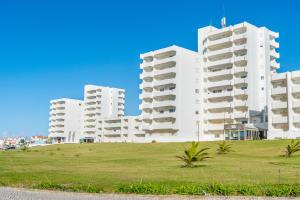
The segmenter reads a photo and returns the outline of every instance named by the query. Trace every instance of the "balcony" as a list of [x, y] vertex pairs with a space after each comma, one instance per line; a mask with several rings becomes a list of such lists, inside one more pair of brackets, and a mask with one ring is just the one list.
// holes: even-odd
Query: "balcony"
[[150, 92], [144, 92], [138, 96], [140, 97], [138, 98], [143, 99], [152, 99], [152, 93]]
[[224, 81], [220, 81], [212, 82], [212, 81], [207, 83], [207, 87], [210, 88], [215, 88], [219, 87], [232, 86], [233, 84], [232, 80], [222, 80]]
[[207, 131], [213, 131], [211, 132], [216, 131], [224, 131], [224, 124], [209, 124], [211, 125], [206, 125], [208, 126], [204, 129]]
[[208, 93], [207, 96], [208, 99], [221, 98], [231, 97], [233, 94], [233, 92], [227, 91], [226, 92], [214, 93]]
[[234, 81], [234, 85], [247, 85], [248, 83], [247, 84], [247, 79], [245, 78], [235, 78]]
[[175, 62], [176, 64], [176, 56], [174, 55], [175, 56], [168, 57], [161, 59], [155, 59], [154, 64], [154, 68], [158, 68], [160, 67], [158, 66], [163, 64]]
[[285, 116], [280, 116], [278, 117], [273, 117], [272, 119], [272, 123], [275, 124], [283, 124], [288, 123], [288, 118]]
[[234, 50], [235, 52], [242, 51], [246, 51], [247, 50], [247, 46], [245, 45], [237, 45], [239, 46], [234, 46]]
[[239, 100], [240, 101], [235, 101], [234, 103], [234, 107], [237, 108], [247, 108], [248, 106], [248, 102], [247, 101], [243, 101]]
[[167, 100], [165, 101], [154, 101], [153, 104], [153, 108], [157, 108], [168, 107], [176, 107], [176, 101], [174, 100]]
[[211, 113], [207, 114], [207, 120], [212, 120], [210, 121], [215, 120], [223, 120], [223, 121], [228, 119], [232, 119], [232, 114], [228, 113]]
[[146, 130], [147, 131], [152, 130], [152, 124], [143, 123], [142, 126], [142, 130]]
[[286, 78], [287, 74], [285, 73], [275, 73], [277, 74], [273, 74], [271, 77], [271, 81], [274, 82], [279, 81], [286, 80]]
[[141, 75], [140, 73], [140, 79], [151, 79], [153, 76], [153, 72], [151, 72], [143, 71]]
[[153, 113], [153, 119], [157, 119], [168, 118], [176, 118], [176, 112], [169, 112], [165, 111], [167, 112], [161, 113], [157, 112]]
[[207, 42], [207, 47], [210, 48], [218, 47], [224, 45], [229, 44], [233, 42], [232, 37], [227, 37], [225, 38], [224, 38], [217, 40], [210, 41], [209, 39]]
[[299, 94], [300, 92], [300, 85], [295, 85], [297, 86], [293, 86], [292, 89], [292, 93], [297, 94]]
[[292, 80], [299, 80], [300, 78], [300, 71], [293, 71], [292, 73], [291, 71], [291, 76]]
[[157, 70], [167, 68], [172, 68], [176, 66], [176, 57], [170, 57], [162, 60], [158, 60], [155, 65], [154, 68]]
[[227, 109], [232, 107], [232, 106], [230, 102], [218, 102], [214, 103], [209, 103], [207, 104], [207, 108], [208, 110], [212, 110]]
[[249, 116], [248, 112], [238, 112], [234, 113], [234, 118], [237, 119], [245, 119], [249, 118]]
[[230, 27], [226, 27], [226, 28], [219, 29], [212, 31], [207, 34], [208, 35], [208, 39], [211, 40], [218, 40], [223, 38], [230, 37], [232, 34], [233, 29], [230, 25]]
[[238, 67], [234, 69], [234, 73], [237, 74], [246, 74], [247, 72], [246, 68]]
[[285, 87], [279, 87], [277, 88], [272, 88], [271, 92], [272, 96], [283, 95], [285, 95], [287, 92], [287, 88]]
[[242, 40], [246, 40], [247, 38], [246, 34], [237, 34], [239, 35], [234, 35], [233, 40], [236, 42]]
[[270, 53], [270, 57], [274, 59], [279, 59], [280, 55], [279, 53], [274, 50], [271, 50]]
[[175, 123], [153, 123], [152, 125], [152, 129], [155, 130], [159, 130], [172, 129], [176, 129], [176, 130], [178, 129]]
[[272, 110], [277, 110], [280, 109], [278, 110], [283, 109], [287, 109], [287, 102], [276, 101], [278, 102], [273, 102], [272, 105]]
[[146, 110], [149, 109], [147, 110], [152, 109], [152, 103], [142, 102], [144, 103], [140, 104], [140, 110]]
[[140, 88], [141, 90], [145, 88], [152, 88], [152, 82], [145, 82], [144, 80], [144, 82], [140, 84]]
[[109, 129], [120, 129], [121, 127], [121, 122], [111, 123], [106, 122], [104, 126], [104, 128], [108, 130]]
[[166, 85], [172, 85], [170, 84], [175, 85], [176, 83], [176, 79], [172, 78], [171, 79], [157, 80], [153, 81], [153, 87], [156, 87]]
[[206, 56], [211, 59], [212, 59], [223, 56], [223, 55], [227, 55], [227, 54], [229, 55], [233, 53], [233, 48], [229, 47], [231, 48], [227, 48], [219, 50], [207, 52]]
[[248, 94], [248, 90], [247, 89], [243, 90], [241, 89], [237, 89], [235, 90], [234, 91], [234, 96], [247, 96]]
[[117, 131], [105, 130], [103, 134], [109, 136], [110, 136], [119, 135], [117, 136], [121, 135], [121, 131]]
[[293, 122], [296, 123], [300, 123], [300, 115], [295, 115], [293, 118]]
[[153, 97], [157, 97], [170, 96], [175, 96], [176, 94], [176, 90], [165, 90], [163, 91], [154, 91], [153, 93]]
[[232, 66], [233, 64], [233, 59], [231, 58], [229, 59], [224, 59], [216, 61], [207, 61], [206, 66], [209, 68], [220, 68], [224, 67], [224, 68], [228, 66]]
[[176, 73], [176, 68], [174, 67], [170, 67], [172, 68], [167, 68], [159, 70], [155, 70], [154, 72], [154, 76], [159, 76], [172, 73]]
[[274, 40], [271, 40], [270, 42], [270, 46], [273, 48], [279, 48], [279, 43]]
[[300, 101], [293, 101], [293, 108], [298, 109], [300, 108]]
[[142, 120], [152, 120], [152, 114], [150, 113], [143, 113], [142, 116]]
[[224, 69], [226, 70], [212, 71], [207, 73], [207, 77], [210, 78], [211, 78], [217, 77], [230, 75], [234, 72], [233, 71], [232, 69]]
[[270, 64], [271, 68], [275, 69], [279, 69], [280, 68], [280, 64], [278, 63], [274, 60], [270, 61]]
[[236, 56], [234, 59], [234, 64], [237, 66], [246, 66], [248, 61], [248, 57], [246, 56]]
[[151, 70], [153, 66], [153, 62], [145, 62], [144, 60], [144, 62], [140, 64], [140, 69]]

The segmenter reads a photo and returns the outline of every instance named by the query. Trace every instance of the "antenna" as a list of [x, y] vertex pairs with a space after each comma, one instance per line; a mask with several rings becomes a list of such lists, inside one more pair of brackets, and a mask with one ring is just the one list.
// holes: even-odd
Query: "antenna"
[[221, 20], [221, 24], [222, 28], [225, 28], [226, 27], [226, 23], [225, 10], [224, 4], [222, 4], [222, 11], [223, 13], [222, 14], [223, 16]]
[[223, 29], [224, 28], [226, 27], [226, 17], [222, 17], [221, 24]]

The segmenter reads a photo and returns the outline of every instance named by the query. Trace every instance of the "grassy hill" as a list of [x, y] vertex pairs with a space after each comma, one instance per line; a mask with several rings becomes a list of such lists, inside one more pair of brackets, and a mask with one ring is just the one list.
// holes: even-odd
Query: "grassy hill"
[[180, 168], [181, 162], [174, 157], [183, 153], [181, 152], [188, 143], [164, 143], [142, 144], [115, 144], [111, 143], [101, 144], [75, 144], [55, 145], [44, 147], [30, 149], [29, 151], [14, 151], [0, 152], [0, 184], [4, 185], [22, 187], [34, 187], [34, 185], [46, 183], [68, 185], [84, 185], [102, 187], [106, 192], [115, 191], [119, 184], [144, 183], [157, 183], [169, 185], [174, 185], [190, 183], [200, 184], [216, 182], [227, 184], [288, 184], [299, 183], [300, 177], [300, 157], [299, 153], [291, 158], [282, 157], [284, 148], [291, 141], [285, 140], [278, 141], [233, 141], [233, 152], [226, 155], [220, 155], [216, 154], [217, 142], [202, 142], [200, 147], [211, 147], [209, 151], [214, 158], [203, 162], [202, 166], [197, 168]]

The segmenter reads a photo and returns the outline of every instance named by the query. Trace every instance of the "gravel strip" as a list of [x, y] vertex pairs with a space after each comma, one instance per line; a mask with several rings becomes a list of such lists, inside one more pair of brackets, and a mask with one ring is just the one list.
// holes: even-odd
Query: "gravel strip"
[[24, 189], [16, 188], [0, 187], [0, 199], [3, 200], [189, 200], [187, 199], [195, 200], [199, 199], [200, 200], [227, 200], [229, 199], [236, 200], [283, 200], [300, 199], [300, 198], [281, 198], [259, 197], [231, 197], [209, 196], [167, 196], [142, 195], [133, 195], [111, 194], [93, 194], [73, 193], [63, 192], [36, 190]]

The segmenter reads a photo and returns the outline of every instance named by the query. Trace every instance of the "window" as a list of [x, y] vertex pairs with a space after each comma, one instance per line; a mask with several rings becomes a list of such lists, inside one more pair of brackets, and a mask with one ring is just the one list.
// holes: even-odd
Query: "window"
[[169, 111], [170, 113], [175, 112], [175, 109], [169, 109]]
[[264, 80], [264, 76], [261, 76], [261, 80]]
[[195, 89], [195, 93], [199, 94], [197, 93], [199, 93], [199, 89]]
[[261, 90], [264, 91], [264, 87], [262, 87]]
[[199, 111], [195, 111], [195, 114], [198, 115], [199, 113]]
[[241, 87], [241, 90], [246, 90], [248, 88], [244, 86], [245, 87]]
[[243, 78], [243, 79], [247, 77], [248, 76], [244, 75], [240, 77]]

